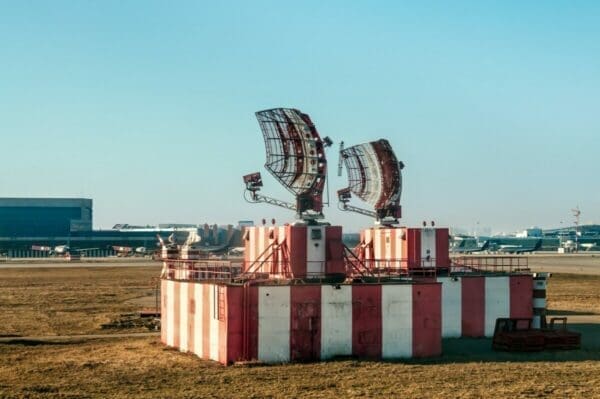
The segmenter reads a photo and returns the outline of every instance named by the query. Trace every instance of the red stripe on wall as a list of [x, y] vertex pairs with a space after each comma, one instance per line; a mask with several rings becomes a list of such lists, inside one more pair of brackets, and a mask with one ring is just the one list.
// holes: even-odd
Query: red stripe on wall
[[379, 284], [375, 285], [352, 285], [352, 355], [367, 358], [381, 358], [382, 350], [382, 311], [381, 307], [382, 299], [382, 286]]
[[258, 310], [258, 286], [250, 286], [248, 291], [249, 297], [249, 323], [247, 327], [249, 336], [248, 360], [258, 359], [258, 317], [259, 319]]
[[407, 231], [407, 242], [408, 251], [407, 255], [408, 261], [408, 265], [409, 269], [421, 268], [421, 230], [414, 228], [408, 228]]
[[174, 339], [173, 346], [179, 349], [180, 343], [180, 315], [181, 311], [180, 296], [180, 282], [173, 282], [174, 286], [174, 296], [173, 300], [174, 304], [174, 312], [173, 316], [174, 322], [173, 326], [174, 328]]
[[449, 256], [449, 230], [446, 228], [436, 228], [436, 266], [439, 267], [448, 267], [450, 263]]
[[290, 269], [294, 276], [295, 277], [305, 277], [307, 272], [307, 230], [306, 226], [286, 226], [286, 235], [288, 239], [287, 245], [290, 264]]
[[510, 276], [510, 318], [531, 318], [533, 315], [533, 279], [531, 275], [521, 275], [517, 276]]
[[343, 256], [344, 256], [344, 250], [342, 240], [342, 226], [328, 226], [325, 230], [327, 250], [326, 253], [326, 263], [325, 272], [328, 274], [341, 274], [345, 273], [345, 268]]
[[463, 337], [480, 337], [484, 336], [485, 312], [485, 277], [474, 277], [466, 276], [462, 278], [461, 294], [462, 296], [462, 323], [461, 328]]
[[188, 352], [194, 353], [195, 347], [194, 321], [195, 319], [195, 308], [196, 306], [194, 294], [195, 294], [195, 288], [198, 284], [191, 282], [187, 282], [188, 294], [188, 316], [187, 320], [188, 324], [187, 326], [188, 348]]
[[302, 286], [290, 286], [290, 303], [291, 307], [290, 326], [290, 357], [292, 361], [306, 361], [319, 359], [321, 348], [321, 286], [315, 286], [306, 285]]
[[202, 290], [202, 334], [203, 340], [202, 345], [202, 354], [204, 359], [210, 359], [210, 331], [211, 313], [210, 304], [211, 286], [206, 284], [201, 284]]
[[243, 337], [243, 320], [242, 316], [243, 304], [243, 287], [237, 286], [227, 286], [226, 321], [226, 325], [224, 331], [225, 337], [224, 339], [220, 330], [220, 343], [226, 343], [227, 347], [226, 361], [229, 364], [242, 359]]
[[161, 327], [162, 325], [161, 332], [161, 342], [166, 345], [167, 341], [167, 330], [169, 327], [167, 324], [166, 314], [168, 313], [167, 306], [168, 301], [167, 294], [167, 280], [161, 280]]
[[413, 308], [412, 309], [412, 352], [413, 357], [439, 356], [442, 352], [441, 341], [441, 283], [429, 283], [427, 284], [414, 284], [412, 287]]

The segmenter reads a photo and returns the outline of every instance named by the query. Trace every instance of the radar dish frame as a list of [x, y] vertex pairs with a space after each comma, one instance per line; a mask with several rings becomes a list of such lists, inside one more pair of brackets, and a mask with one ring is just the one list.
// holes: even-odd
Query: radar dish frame
[[[338, 191], [338, 200], [342, 210], [355, 212], [375, 218], [377, 223], [388, 225], [396, 224], [401, 216], [400, 200], [402, 188], [402, 176], [401, 171], [405, 165], [398, 161], [388, 140], [382, 139], [379, 140], [344, 148], [342, 143], [340, 147], [340, 164], [337, 174], [341, 175], [342, 161], [346, 168], [348, 179], [348, 187]], [[352, 193], [365, 202], [373, 206], [374, 212], [352, 206], [348, 204]]]
[[289, 191], [296, 196], [296, 204], [290, 204], [286, 202], [263, 196], [257, 193], [262, 185], [262, 179], [259, 173], [244, 176], [245, 187], [251, 194], [251, 202], [265, 202], [295, 210], [297, 218], [307, 220], [323, 218], [323, 194], [325, 186], [327, 169], [327, 162], [325, 154], [325, 148], [332, 144], [328, 137], [321, 138], [309, 115], [292, 108], [275, 108], [256, 112], [256, 116], [263, 134], [266, 154], [265, 168]]

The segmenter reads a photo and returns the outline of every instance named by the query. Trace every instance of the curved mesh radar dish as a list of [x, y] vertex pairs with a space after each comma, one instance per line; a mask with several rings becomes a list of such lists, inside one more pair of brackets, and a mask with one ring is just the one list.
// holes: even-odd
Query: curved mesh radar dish
[[346, 168], [348, 177], [348, 188], [339, 191], [340, 194], [352, 193], [375, 208], [375, 215], [378, 220], [386, 219], [394, 221], [401, 216], [400, 198], [402, 187], [401, 171], [403, 164], [398, 161], [389, 142], [384, 139], [340, 149], [340, 155]]
[[324, 189], [327, 165], [324, 148], [326, 144], [320, 137], [309, 116], [296, 109], [282, 108], [277, 108], [256, 112], [256, 116], [260, 125], [264, 138], [266, 150], [266, 160], [265, 167], [279, 182], [296, 196], [296, 210], [300, 216], [306, 211], [312, 211], [317, 214], [322, 214], [323, 201], [322, 196]]

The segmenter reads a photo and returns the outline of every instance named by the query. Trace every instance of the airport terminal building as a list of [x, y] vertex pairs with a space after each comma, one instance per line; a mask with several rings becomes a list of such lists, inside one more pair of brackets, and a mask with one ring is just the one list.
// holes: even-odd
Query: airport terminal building
[[73, 232], [83, 232], [92, 230], [92, 200], [83, 198], [0, 198], [0, 237], [16, 238], [21, 237], [67, 237]]
[[[30, 257], [45, 257], [49, 254], [33, 250], [32, 246], [44, 246], [53, 247], [65, 245], [73, 249], [87, 249], [87, 255], [92, 257], [117, 255], [112, 246], [154, 249], [157, 243], [157, 235], [165, 239], [182, 225], [134, 226], [123, 224], [115, 225], [112, 229], [100, 230], [93, 230], [93, 200], [85, 198], [0, 198], [0, 256], [7, 256], [11, 258]], [[206, 244], [215, 245], [229, 241], [241, 241], [240, 231], [232, 226], [220, 227], [206, 225], [198, 227], [198, 233]], [[196, 225], [185, 225], [189, 227], [197, 227]]]

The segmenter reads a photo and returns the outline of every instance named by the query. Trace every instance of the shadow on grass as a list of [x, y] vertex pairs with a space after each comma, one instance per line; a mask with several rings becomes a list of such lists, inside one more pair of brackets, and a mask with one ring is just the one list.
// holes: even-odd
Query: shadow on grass
[[[600, 361], [600, 324], [585, 324], [569, 324], [568, 329], [582, 333], [582, 344], [580, 350], [549, 350], [537, 352], [500, 352], [492, 350], [492, 338], [451, 338], [443, 339], [442, 346], [443, 353], [440, 357], [387, 360], [371, 360], [361, 359], [351, 356], [342, 356], [334, 358], [332, 362], [351, 361], [351, 366], [360, 367], [361, 364], [370, 363], [382, 363], [417, 365], [435, 365], [469, 363], [478, 362], [484, 363], [527, 362], [566, 362], [589, 361]], [[260, 363], [251, 365], [255, 367], [270, 367], [270, 365]]]
[[558, 362], [575, 361], [600, 360], [600, 324], [580, 324], [569, 324], [568, 329], [582, 333], [581, 350], [549, 350], [538, 352], [500, 352], [492, 350], [492, 338], [471, 338], [443, 339], [443, 356], [435, 358], [411, 359], [404, 362], [411, 364], [442, 364], [476, 362]]

